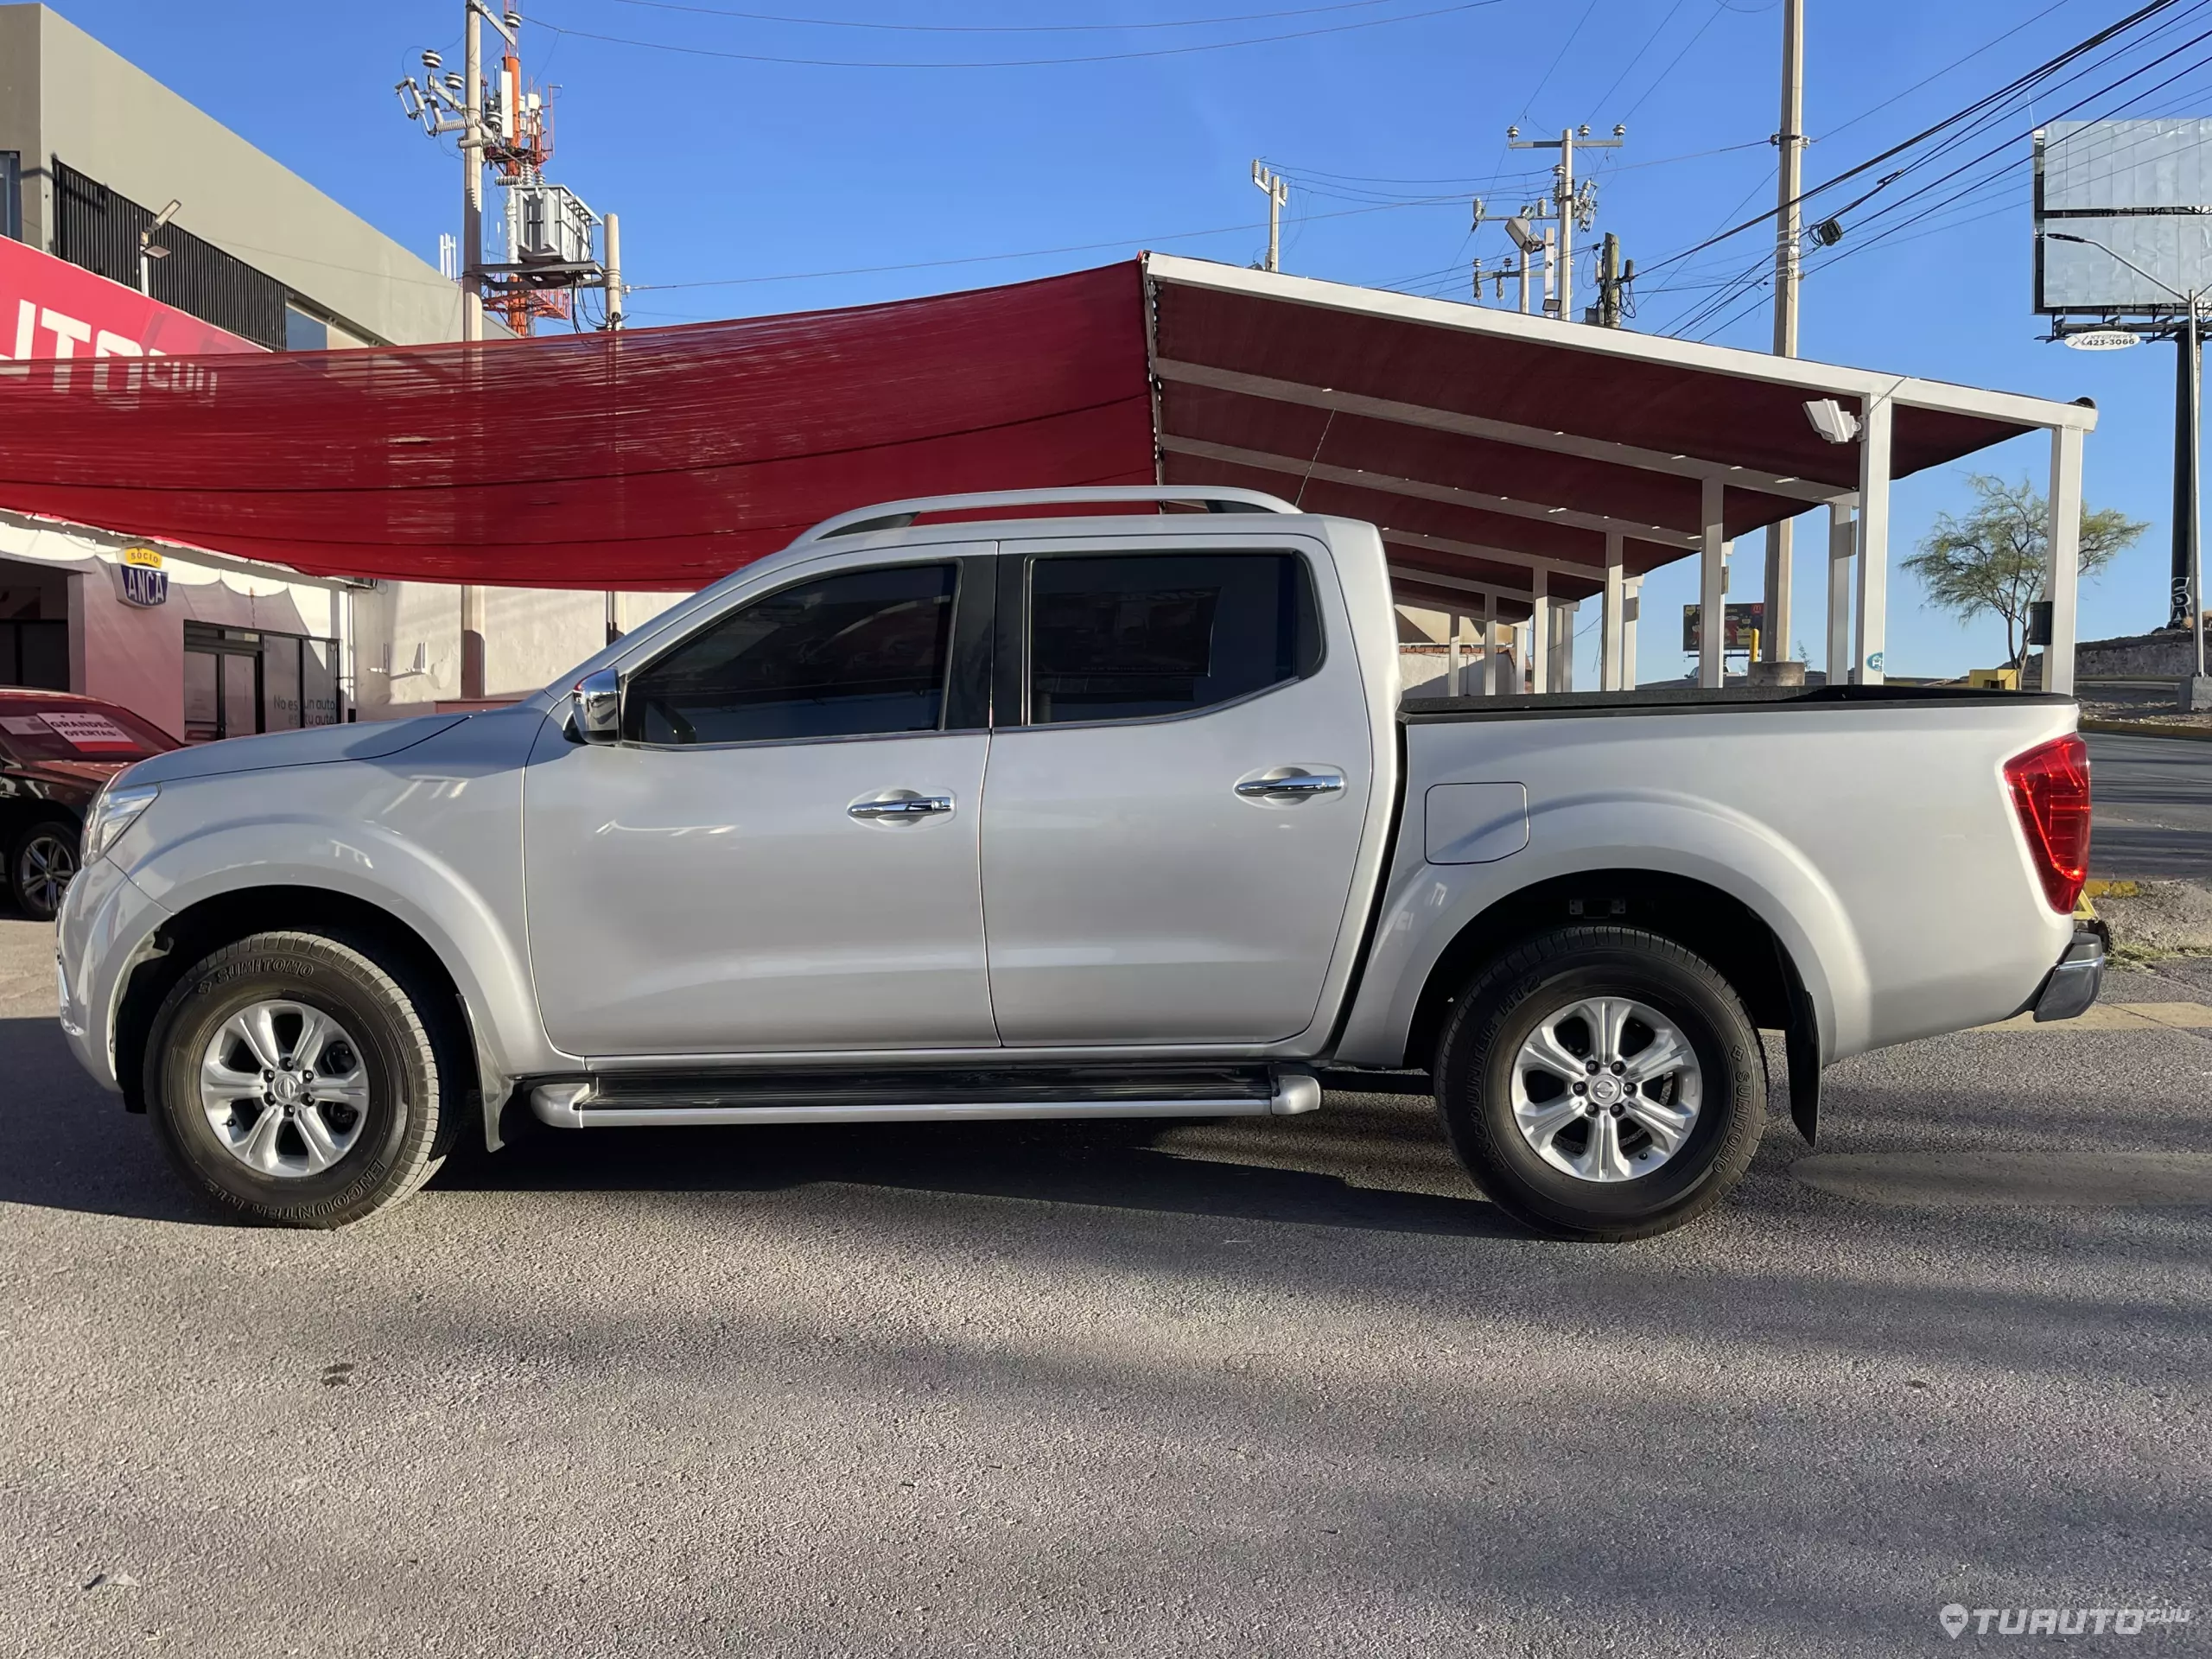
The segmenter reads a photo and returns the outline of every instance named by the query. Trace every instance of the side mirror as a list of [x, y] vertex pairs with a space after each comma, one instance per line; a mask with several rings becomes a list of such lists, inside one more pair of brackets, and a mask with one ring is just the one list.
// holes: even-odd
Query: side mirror
[[619, 671], [609, 669], [593, 673], [577, 683], [572, 694], [575, 706], [573, 727], [578, 740], [588, 743], [612, 743], [620, 741], [621, 728], [622, 677]]

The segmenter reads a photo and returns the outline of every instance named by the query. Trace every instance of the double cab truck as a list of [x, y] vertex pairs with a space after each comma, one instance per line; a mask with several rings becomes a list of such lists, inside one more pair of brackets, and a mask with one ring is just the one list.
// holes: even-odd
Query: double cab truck
[[60, 1019], [83, 1065], [152, 1123], [188, 1179], [243, 1217], [329, 1227], [381, 1211], [425, 1182], [465, 1133], [496, 1151], [511, 1110], [569, 1131], [705, 1124], [1306, 1113], [1322, 1106], [1324, 1071], [1425, 1072], [1452, 1147], [1492, 1201], [1546, 1234], [1618, 1240], [1676, 1227], [1720, 1200], [1750, 1160], [1769, 1115], [1771, 1031], [1797, 1128], [1813, 1135], [1821, 1068], [1865, 1051], [2016, 1015], [2067, 1018], [2094, 1000], [2104, 952], [2073, 917], [2088, 859], [2088, 770], [2068, 697], [1880, 686], [1404, 700], [1390, 579], [1379, 531], [1247, 491], [1181, 486], [934, 498], [846, 513], [664, 613], [543, 692], [509, 708], [246, 738], [151, 757], [115, 777], [87, 813], [84, 861], [60, 913]]

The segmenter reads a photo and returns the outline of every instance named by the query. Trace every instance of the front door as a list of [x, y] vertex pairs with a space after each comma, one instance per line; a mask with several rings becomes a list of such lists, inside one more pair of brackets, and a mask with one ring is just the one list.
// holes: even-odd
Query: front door
[[1273, 1042], [1310, 1025], [1341, 929], [1374, 780], [1370, 735], [1357, 663], [1341, 631], [1324, 649], [1325, 617], [1341, 628], [1341, 595], [1322, 605], [1309, 563], [1296, 551], [1049, 553], [1017, 560], [1011, 547], [1001, 558], [1001, 652], [1019, 661], [1001, 680], [984, 796], [982, 861], [992, 989], [999, 1033], [1008, 1046]]
[[532, 754], [524, 796], [531, 958], [547, 1033], [567, 1052], [597, 1057], [994, 1046], [977, 872], [979, 807], [988, 739], [981, 696], [952, 696], [956, 612], [988, 602], [988, 559], [974, 560], [964, 594], [960, 559], [874, 566], [800, 580], [716, 615], [626, 679], [621, 742], [573, 742], [550, 721]]

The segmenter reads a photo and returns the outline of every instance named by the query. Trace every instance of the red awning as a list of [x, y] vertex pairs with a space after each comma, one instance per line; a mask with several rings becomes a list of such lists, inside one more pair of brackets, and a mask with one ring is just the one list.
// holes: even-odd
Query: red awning
[[1029, 283], [872, 307], [608, 334], [201, 360], [0, 365], [0, 506], [331, 575], [553, 587], [692, 589], [782, 546], [811, 523], [871, 502], [970, 491], [1153, 482], [1249, 486], [1381, 525], [1401, 593], [1450, 601], [1476, 592], [1517, 615], [1541, 586], [1557, 601], [1599, 593], [1610, 561], [1628, 577], [1700, 550], [1708, 488], [1719, 489], [1719, 531], [1732, 537], [1856, 491], [1864, 446], [1824, 442], [1805, 414], [1811, 399], [1861, 417], [1878, 402], [1891, 410], [1890, 474], [1900, 477], [2038, 428], [2087, 428], [2094, 415], [2065, 404], [1157, 255]]
[[1001, 487], [1154, 482], [1154, 465], [1140, 267], [1135, 261], [1033, 283], [880, 306], [607, 334], [222, 359], [195, 375], [137, 362], [0, 364], [0, 506], [329, 575], [549, 587], [693, 589], [782, 546], [812, 523], [869, 500]]

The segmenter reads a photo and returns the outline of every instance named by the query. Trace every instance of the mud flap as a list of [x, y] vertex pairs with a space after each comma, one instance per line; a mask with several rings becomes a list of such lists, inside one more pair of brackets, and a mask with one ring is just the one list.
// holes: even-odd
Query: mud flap
[[1793, 1123], [1808, 1146], [1815, 1144], [1817, 1126], [1821, 1072], [1817, 1039], [1808, 1010], [1794, 1018], [1784, 1039], [1789, 1082], [1790, 1114]]

